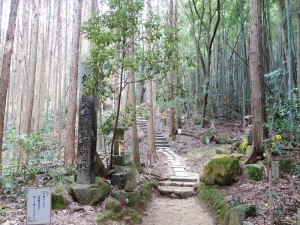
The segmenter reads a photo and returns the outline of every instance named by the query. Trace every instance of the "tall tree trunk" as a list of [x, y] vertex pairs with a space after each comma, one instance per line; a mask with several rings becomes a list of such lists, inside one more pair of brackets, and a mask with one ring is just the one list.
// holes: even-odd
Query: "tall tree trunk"
[[[153, 107], [153, 99], [152, 95], [153, 91], [152, 87], [153, 87], [152, 83], [153, 83], [152, 79], [150, 79], [146, 81], [147, 87], [147, 96], [149, 111], [149, 116], [147, 130], [148, 128], [148, 159], [150, 162], [150, 166], [153, 161], [153, 160], [157, 159], [156, 149], [155, 144], [155, 135], [154, 122], [155, 124], [154, 117], [155, 110]], [[152, 15], [152, 4], [151, 0], [147, 0], [147, 12], [146, 16], [149, 21]], [[151, 49], [151, 44], [149, 41], [146, 45], [146, 48], [149, 52]], [[152, 31], [148, 28], [146, 32], [148, 33]]]
[[2, 175], [2, 153], [3, 135], [4, 123], [5, 111], [7, 92], [8, 87], [10, 80], [10, 69], [11, 59], [14, 41], [17, 14], [19, 2], [19, 0], [13, 0], [11, 1], [10, 10], [9, 23], [7, 32], [6, 37], [5, 46], [5, 50], [2, 63], [0, 82], [0, 175]]
[[64, 158], [64, 165], [75, 165], [75, 129], [77, 105], [77, 100], [78, 78], [79, 55], [80, 31], [81, 22], [82, 0], [74, 0], [74, 19], [72, 39], [72, 50], [70, 70], [70, 76], [71, 76], [69, 92], [68, 109], [67, 127], [66, 146]]
[[[31, 134], [30, 133], [33, 108], [34, 100], [35, 80], [36, 76], [37, 54], [38, 39], [39, 25], [40, 1], [40, 0], [36, 0], [32, 3], [34, 15], [32, 20], [31, 41], [31, 52], [29, 70], [29, 74], [27, 83], [25, 108], [24, 119], [22, 126], [22, 132], [27, 135]], [[28, 155], [27, 148], [26, 150], [22, 152], [22, 155], [20, 161], [21, 165], [26, 165], [28, 161]]]
[[[171, 103], [174, 99], [174, 63], [174, 55], [172, 55], [171, 60], [171, 68], [169, 74], [169, 80], [170, 84], [169, 93], [169, 101], [171, 101]], [[169, 118], [169, 137], [171, 137], [175, 135], [175, 110], [173, 106], [170, 107]], [[174, 5], [173, 0], [170, 0], [169, 5], [169, 25], [170, 29], [174, 29]], [[171, 44], [174, 40], [174, 34], [172, 31], [170, 35], [169, 36], [170, 42]]]
[[57, 25], [58, 28], [57, 33], [58, 53], [57, 58], [58, 64], [57, 62], [58, 70], [58, 89], [57, 93], [58, 103], [57, 101], [58, 107], [58, 113], [57, 117], [58, 119], [57, 128], [57, 132], [58, 152], [58, 156], [60, 160], [61, 158], [62, 153], [61, 150], [61, 142], [62, 128], [61, 124], [62, 114], [62, 101], [61, 91], [62, 87], [61, 86], [63, 74], [62, 73], [62, 69], [65, 65], [62, 64], [62, 18], [61, 20], [62, 16], [61, 14], [62, 10], [62, 1], [58, 0], [58, 6]]
[[[2, 24], [3, 12], [3, 1], [0, 1], [0, 28], [2, 28]], [[2, 29], [0, 29], [0, 43], [4, 43], [2, 41]], [[2, 49], [2, 44], [0, 44], [0, 50], [1, 48], [0, 55], [2, 55], [2, 51], [1, 53]]]
[[297, 17], [297, 76], [298, 88], [300, 91], [300, 2], [298, 2]]
[[[175, 62], [174, 60], [175, 67], [175, 71], [174, 69], [175, 75], [175, 93], [178, 98], [181, 97], [180, 94], [180, 86], [179, 67], [179, 60], [178, 41], [178, 0], [175, 0], [175, 14], [174, 18], [175, 36], [175, 46], [176, 50], [175, 51]], [[177, 128], [181, 128], [182, 126], [181, 121], [180, 108], [182, 108], [178, 105], [179, 106], [176, 106], [175, 114], [176, 118], [176, 126]]]
[[287, 25], [288, 30], [287, 34], [288, 38], [288, 97], [291, 101], [293, 98], [293, 77], [294, 79], [293, 72], [293, 61], [292, 42], [292, 36], [291, 19], [291, 15], [289, 7], [289, 3], [288, 0], [285, 0], [286, 11]]
[[260, 0], [250, 0], [250, 46], [249, 63], [250, 69], [251, 91], [251, 109], [253, 120], [252, 132], [253, 142], [253, 146], [252, 151], [250, 155], [246, 161], [246, 163], [256, 161], [258, 157], [262, 157], [263, 153], [263, 125], [265, 120], [264, 117], [264, 81], [263, 73], [262, 46], [262, 30], [261, 9], [261, 5]]
[[[141, 168], [140, 157], [139, 146], [139, 142], [137, 125], [136, 118], [136, 93], [135, 82], [136, 82], [134, 70], [133, 69], [129, 69], [128, 73], [129, 91], [129, 103], [132, 107], [131, 116], [132, 121], [131, 136], [131, 141], [132, 151], [133, 161], [139, 171]], [[134, 60], [134, 46], [135, 42], [134, 40], [135, 36], [133, 34], [130, 38], [129, 43], [130, 47], [129, 48], [129, 52], [130, 58], [133, 62]]]
[[[38, 53], [38, 59], [43, 59], [37, 61], [37, 67], [35, 89], [34, 105], [33, 114], [33, 121], [34, 121], [33, 125], [33, 129], [34, 133], [38, 133], [40, 131], [39, 124], [39, 117], [40, 117], [42, 113], [40, 112], [42, 111], [40, 107], [41, 98], [43, 97], [42, 93], [44, 92], [44, 89], [40, 89], [42, 88], [42, 84], [44, 81], [44, 71], [43, 71], [46, 66], [43, 63], [45, 48], [44, 49], [45, 37], [44, 27], [45, 22], [42, 18], [40, 21], [39, 33], [37, 55]], [[41, 10], [41, 16], [39, 17], [43, 18], [44, 5], [44, 1], [42, 1], [40, 6]]]
[[[22, 122], [24, 119], [25, 98], [24, 94], [26, 85], [26, 79], [28, 72], [27, 66], [28, 62], [29, 61], [27, 56], [29, 45], [28, 37], [29, 31], [29, 10], [30, 4], [28, 4], [28, 2], [23, 1], [22, 4], [22, 30], [20, 36], [20, 40], [17, 42], [21, 44], [20, 58], [19, 62], [19, 64], [20, 62], [18, 74], [19, 73], [18, 95], [17, 106], [17, 117], [15, 127], [16, 125], [16, 135], [20, 134], [22, 130]], [[16, 140], [14, 146], [14, 156], [15, 158], [20, 155], [19, 154], [19, 145]]]

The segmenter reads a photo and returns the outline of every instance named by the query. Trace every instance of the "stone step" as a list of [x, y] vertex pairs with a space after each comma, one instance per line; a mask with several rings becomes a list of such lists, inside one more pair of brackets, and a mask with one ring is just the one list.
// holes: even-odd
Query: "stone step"
[[158, 183], [160, 184], [158, 185], [163, 186], [170, 186], [185, 187], [196, 187], [198, 183], [196, 182], [184, 182], [168, 181], [162, 181]]
[[171, 147], [171, 145], [169, 144], [163, 144], [155, 143], [155, 146], [158, 147]]
[[189, 177], [174, 176], [170, 176], [170, 180], [172, 181], [185, 182], [198, 182], [198, 179], [197, 178]]
[[164, 196], [168, 196], [172, 198], [174, 198], [185, 199], [193, 196], [196, 195], [196, 192], [195, 192], [193, 187], [189, 187], [171, 186], [158, 186], [158, 190], [160, 194]]
[[166, 140], [157, 140], [156, 138], [155, 143], [164, 143], [168, 144], [169, 142]]

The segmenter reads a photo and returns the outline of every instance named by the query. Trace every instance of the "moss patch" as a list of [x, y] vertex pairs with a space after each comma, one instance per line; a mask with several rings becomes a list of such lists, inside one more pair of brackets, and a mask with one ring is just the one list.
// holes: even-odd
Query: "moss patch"
[[247, 165], [249, 166], [245, 167], [244, 172], [247, 178], [248, 178], [255, 181], [259, 181], [263, 180], [263, 173], [261, 169], [257, 166], [251, 165]]
[[120, 203], [120, 202], [115, 199], [111, 198], [110, 198], [106, 200], [105, 203], [105, 209], [108, 210], [109, 210], [115, 213], [118, 213], [122, 211], [122, 207]]
[[224, 200], [224, 196], [219, 194], [213, 187], [208, 186], [203, 183], [198, 184], [197, 192], [198, 196], [206, 202], [209, 208], [213, 211], [215, 216], [218, 221], [218, 224], [223, 225], [221, 224], [225, 224], [228, 222], [229, 212], [229, 208], [226, 204]]
[[53, 210], [61, 210], [65, 208], [66, 206], [64, 202], [63, 197], [60, 195], [53, 195], [52, 193], [51, 197], [52, 199], [51, 206]]
[[122, 211], [118, 213], [116, 213], [110, 210], [107, 211], [96, 219], [96, 221], [99, 225], [104, 224], [106, 221], [110, 220], [115, 221], [121, 220], [122, 219], [124, 214], [123, 211]]

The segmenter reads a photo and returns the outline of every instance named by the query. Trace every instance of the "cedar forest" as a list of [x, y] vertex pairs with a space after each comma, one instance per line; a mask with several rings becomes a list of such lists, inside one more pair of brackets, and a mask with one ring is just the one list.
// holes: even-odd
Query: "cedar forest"
[[[88, 0], [0, 0], [0, 224], [31, 224], [26, 196], [28, 188], [51, 187], [51, 224], [154, 224], [158, 225], [179, 224], [260, 224], [300, 224], [300, 0]], [[85, 115], [92, 119], [87, 122]]]

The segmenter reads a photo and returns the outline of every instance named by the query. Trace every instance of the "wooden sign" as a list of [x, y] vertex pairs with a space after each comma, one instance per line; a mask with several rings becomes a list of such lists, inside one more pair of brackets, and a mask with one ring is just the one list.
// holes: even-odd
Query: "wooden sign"
[[51, 222], [51, 189], [49, 188], [29, 188], [27, 194], [27, 212], [26, 221], [28, 225], [31, 224], [50, 224]]

